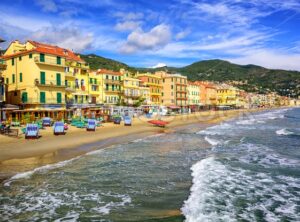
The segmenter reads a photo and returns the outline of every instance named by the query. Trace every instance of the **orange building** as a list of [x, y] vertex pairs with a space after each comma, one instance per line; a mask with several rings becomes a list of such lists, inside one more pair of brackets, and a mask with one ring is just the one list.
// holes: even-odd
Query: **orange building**
[[216, 86], [212, 83], [210, 82], [198, 81], [194, 83], [198, 84], [200, 87], [200, 102], [204, 107], [209, 108], [215, 107], [217, 104], [217, 90]]
[[163, 84], [162, 103], [163, 105], [171, 107], [184, 108], [188, 106], [187, 85], [187, 77], [179, 74], [169, 74], [162, 72], [160, 72], [156, 75], [161, 75]]

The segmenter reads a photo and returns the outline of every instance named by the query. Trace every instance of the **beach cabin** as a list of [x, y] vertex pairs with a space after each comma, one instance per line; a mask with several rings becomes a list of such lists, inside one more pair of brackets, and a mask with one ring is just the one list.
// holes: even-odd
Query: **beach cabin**
[[48, 127], [46, 126], [50, 127], [51, 125], [51, 118], [47, 117], [44, 117], [42, 120], [42, 126], [44, 127]]
[[53, 126], [54, 134], [55, 135], [64, 135], [65, 133], [65, 126], [63, 122], [55, 122]]
[[37, 124], [28, 124], [26, 125], [25, 134], [25, 139], [38, 139], [39, 137], [39, 128]]
[[95, 131], [96, 129], [96, 120], [94, 119], [88, 119], [87, 124], [86, 130], [89, 131]]
[[124, 116], [124, 125], [127, 126], [131, 126], [132, 124], [132, 118], [129, 116]]

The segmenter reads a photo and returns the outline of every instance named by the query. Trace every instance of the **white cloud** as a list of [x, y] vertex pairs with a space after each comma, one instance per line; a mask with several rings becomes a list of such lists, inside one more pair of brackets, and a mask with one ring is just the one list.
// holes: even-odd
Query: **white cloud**
[[167, 66], [165, 63], [158, 63], [154, 66], [150, 67], [151, 68], [159, 68]]
[[178, 40], [185, 38], [186, 36], [190, 34], [190, 30], [188, 29], [185, 30], [180, 32], [176, 34], [175, 39]]
[[144, 14], [139, 12], [140, 13], [126, 12], [118, 12], [114, 14], [114, 16], [121, 19], [126, 21], [131, 20], [139, 20], [143, 18], [144, 16]]
[[124, 22], [120, 22], [116, 24], [115, 29], [118, 31], [132, 31], [137, 29], [138, 28], [139, 28], [141, 22], [133, 21], [126, 21]]
[[156, 50], [163, 47], [169, 43], [171, 39], [171, 31], [169, 26], [164, 24], [160, 24], [151, 29], [149, 32], [145, 32], [141, 29], [138, 29], [132, 32], [127, 38], [127, 42], [122, 46], [121, 51], [123, 53], [128, 53], [126, 54], [137, 52], [143, 50]]
[[93, 36], [91, 33], [87, 33], [83, 32], [77, 28], [71, 27], [73, 28], [67, 27], [56, 27], [52, 26], [50, 27], [46, 27], [39, 30], [33, 33], [30, 37], [34, 40], [53, 44], [72, 50], [76, 52], [79, 52], [84, 50], [90, 48], [93, 41]]
[[251, 64], [259, 65], [267, 68], [278, 69], [296, 70], [300, 71], [300, 54], [288, 54], [280, 50], [263, 49], [260, 49], [256, 50], [249, 50], [246, 55], [242, 56], [238, 58], [227, 58], [227, 60], [231, 61], [231, 62], [244, 65]]
[[56, 4], [53, 0], [37, 0], [36, 3], [37, 5], [41, 6], [43, 11], [48, 12], [57, 12], [58, 10], [58, 8]]

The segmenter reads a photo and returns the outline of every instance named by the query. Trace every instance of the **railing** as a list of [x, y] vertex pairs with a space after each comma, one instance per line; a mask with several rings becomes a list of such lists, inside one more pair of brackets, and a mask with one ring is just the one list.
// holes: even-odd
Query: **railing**
[[60, 62], [59, 64], [57, 58], [53, 58], [45, 57], [42, 59], [38, 56], [36, 56], [35, 58], [34, 56], [34, 61], [37, 63], [50, 65], [61, 66], [65, 66], [65, 63], [63, 59], [60, 60]]
[[121, 93], [123, 92], [119, 89], [113, 88], [115, 89], [111, 88], [105, 88], [105, 92], [110, 92], [117, 93]]
[[120, 85], [121, 83], [121, 81], [119, 80], [106, 79], [104, 80], [105, 84], [109, 84]]
[[65, 104], [65, 99], [63, 98], [61, 98], [61, 103], [58, 103], [57, 98], [47, 98], [46, 97], [45, 102], [41, 101], [39, 97], [35, 98], [30, 98], [24, 99], [20, 98], [20, 103], [25, 104]]
[[89, 65], [87, 64], [80, 63], [74, 62], [66, 62], [66, 65], [69, 66], [77, 68], [88, 69], [89, 69]]
[[70, 72], [65, 72], [65, 76], [68, 77], [74, 77], [75, 78], [76, 73]]
[[124, 96], [127, 97], [131, 97], [135, 98], [140, 97], [140, 94], [124, 93]]
[[77, 99], [79, 100], [72, 99], [68, 99], [67, 101], [66, 99], [66, 104], [69, 105], [83, 105], [88, 104], [88, 100], [83, 99], [85, 100]]
[[66, 87], [62, 82], [61, 80], [60, 84], [55, 80], [48, 80], [42, 81], [38, 79], [35, 79], [34, 82], [36, 86], [43, 87], [53, 87], [64, 88]]
[[5, 70], [7, 66], [6, 63], [6, 61], [2, 59], [0, 59], [0, 69]]
[[75, 83], [68, 82], [66, 85], [65, 83], [66, 91], [75, 91], [76, 87], [75, 89]]

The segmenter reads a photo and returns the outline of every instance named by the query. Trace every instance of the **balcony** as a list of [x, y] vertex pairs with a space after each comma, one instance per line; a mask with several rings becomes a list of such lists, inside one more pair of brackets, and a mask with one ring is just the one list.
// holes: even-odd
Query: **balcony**
[[62, 97], [60, 102], [57, 101], [57, 98], [47, 98], [46, 97], [45, 102], [41, 102], [39, 97], [35, 98], [28, 98], [24, 99], [20, 98], [20, 100], [19, 100], [21, 104], [25, 105], [26, 104], [63, 104], [64, 106], [65, 102], [65, 99], [63, 98]]
[[7, 66], [6, 63], [6, 61], [2, 59], [0, 59], [0, 70], [5, 70]]
[[108, 93], [114, 93], [118, 94], [122, 93], [122, 91], [118, 89], [113, 88], [115, 89], [111, 88], [105, 88], [105, 92]]
[[114, 85], [121, 85], [121, 81], [119, 80], [105, 79], [104, 82], [105, 84]]
[[84, 69], [88, 70], [90, 68], [88, 64], [75, 62], [68, 61], [67, 63], [66, 61], [66, 65], [71, 67]]
[[179, 85], [186, 86], [188, 84], [184, 83], [177, 82], [174, 84]]
[[76, 75], [76, 73], [70, 72], [65, 72], [65, 77], [68, 77], [73, 79], [77, 78], [75, 77]]
[[138, 98], [141, 96], [138, 94], [124, 93], [124, 97], [133, 98]]
[[69, 82], [65, 85], [66, 89], [64, 89], [68, 92], [75, 92], [76, 91], [75, 84], [73, 83], [69, 83]]
[[153, 96], [161, 96], [161, 93], [156, 93], [152, 92], [154, 93], [151, 92], [150, 95]]
[[41, 81], [39, 79], [35, 79], [34, 82], [35, 85], [39, 87], [46, 87], [61, 88], [66, 88], [66, 86], [61, 83], [63, 82], [60, 82], [60, 83], [55, 80], [51, 80]]
[[34, 59], [35, 63], [39, 64], [43, 64], [48, 65], [60, 67], [65, 67], [65, 64], [64, 60], [61, 59], [59, 63], [57, 59], [58, 58], [52, 58], [46, 57], [41, 59], [41, 57], [38, 56], [34, 57]]

